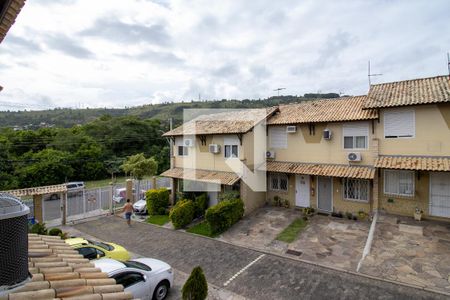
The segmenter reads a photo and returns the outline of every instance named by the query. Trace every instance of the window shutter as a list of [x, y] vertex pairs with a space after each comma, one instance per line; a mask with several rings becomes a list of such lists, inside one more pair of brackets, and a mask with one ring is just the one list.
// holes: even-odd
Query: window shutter
[[415, 137], [415, 117], [414, 110], [393, 110], [391, 111], [384, 111], [384, 137]]
[[369, 136], [369, 127], [367, 123], [356, 123], [352, 124], [348, 124], [344, 125], [343, 129], [343, 133], [344, 137], [347, 136]]
[[271, 126], [273, 127], [269, 127], [269, 134], [270, 148], [286, 149], [287, 147], [287, 136], [286, 127], [284, 126]]

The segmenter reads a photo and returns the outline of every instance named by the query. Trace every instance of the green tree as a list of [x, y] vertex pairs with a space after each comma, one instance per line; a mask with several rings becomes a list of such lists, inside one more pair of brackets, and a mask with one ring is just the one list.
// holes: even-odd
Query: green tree
[[140, 190], [140, 182], [145, 175], [151, 176], [155, 175], [157, 171], [158, 165], [157, 161], [153, 157], [149, 158], [145, 158], [144, 153], [140, 153], [135, 155], [129, 156], [121, 166], [125, 173], [130, 173], [138, 182], [138, 188], [137, 192], [139, 196]]
[[202, 300], [206, 299], [208, 293], [208, 289], [207, 282], [205, 276], [201, 267], [197, 266], [192, 270], [191, 274], [183, 286], [182, 291], [182, 300]]

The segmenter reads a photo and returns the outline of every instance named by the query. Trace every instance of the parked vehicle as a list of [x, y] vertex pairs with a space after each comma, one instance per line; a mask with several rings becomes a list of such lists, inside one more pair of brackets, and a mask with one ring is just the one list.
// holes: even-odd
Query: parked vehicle
[[128, 251], [123, 247], [117, 244], [101, 242], [89, 240], [82, 238], [69, 238], [64, 241], [75, 249], [79, 253], [85, 258], [91, 259], [97, 259], [102, 257], [106, 257], [116, 259], [121, 261], [125, 261], [130, 259], [130, 255]]
[[173, 283], [173, 270], [170, 265], [160, 260], [149, 258], [141, 258], [122, 262], [111, 259], [104, 258], [94, 261], [95, 267], [101, 269], [101, 271], [107, 273], [110, 278], [114, 278], [117, 284], [123, 284], [125, 292], [131, 292], [134, 298], [145, 299], [162, 300], [166, 298]]
[[70, 182], [66, 184], [67, 188], [70, 192], [70, 190], [75, 190], [84, 189], [85, 185], [84, 182]]
[[[126, 200], [126, 188], [118, 188], [117, 190], [116, 188], [113, 198], [113, 200], [118, 203], [122, 202]], [[139, 197], [140, 199], [144, 198], [146, 190], [141, 190]], [[136, 196], [136, 192], [134, 188], [133, 189], [132, 191], [134, 196]]]
[[140, 214], [144, 214], [148, 213], [147, 210], [147, 204], [145, 199], [141, 199], [133, 204], [133, 209], [135, 213]]
[[[85, 187], [85, 186], [84, 182], [80, 181], [78, 182], [72, 182], [66, 183], [66, 185], [68, 192], [68, 197], [72, 197], [80, 193], [77, 192], [82, 192], [82, 191]], [[56, 193], [52, 194], [47, 198], [44, 200], [58, 200], [60, 199], [60, 195]]]

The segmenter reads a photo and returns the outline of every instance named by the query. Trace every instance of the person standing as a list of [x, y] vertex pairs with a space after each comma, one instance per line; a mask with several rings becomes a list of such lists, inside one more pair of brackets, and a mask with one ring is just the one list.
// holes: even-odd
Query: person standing
[[125, 204], [123, 208], [123, 212], [125, 213], [125, 217], [127, 221], [128, 226], [131, 226], [131, 217], [133, 210], [132, 203], [131, 205], [130, 199], [127, 199], [127, 203]]

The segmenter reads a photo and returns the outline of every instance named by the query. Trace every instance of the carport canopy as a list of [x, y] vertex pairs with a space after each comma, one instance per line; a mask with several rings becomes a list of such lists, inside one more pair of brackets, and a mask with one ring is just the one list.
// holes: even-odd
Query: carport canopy
[[58, 184], [60, 185], [55, 185], [36, 187], [20, 189], [4, 191], [1, 192], [3, 193], [7, 193], [17, 197], [30, 196], [41, 195], [59, 193], [66, 193], [67, 191], [67, 185], [65, 184]]

